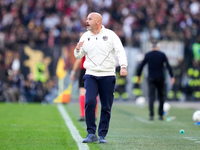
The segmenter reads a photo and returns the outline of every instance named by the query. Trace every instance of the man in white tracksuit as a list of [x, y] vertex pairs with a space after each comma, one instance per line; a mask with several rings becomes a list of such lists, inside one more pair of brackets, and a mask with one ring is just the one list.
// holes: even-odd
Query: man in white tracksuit
[[84, 63], [84, 67], [86, 68], [86, 72], [83, 78], [86, 91], [85, 98], [86, 96], [85, 103], [85, 113], [88, 136], [83, 140], [83, 143], [89, 143], [98, 141], [96, 134], [95, 114], [96, 100], [97, 95], [99, 94], [101, 105], [101, 113], [99, 125], [98, 130], [99, 139], [99, 143], [108, 143], [105, 139], [108, 131], [111, 114], [111, 108], [113, 103], [115, 83], [116, 78], [115, 77], [115, 56], [117, 56], [119, 63], [121, 67], [120, 74], [122, 76], [127, 76], [127, 60], [125, 52], [122, 44], [118, 36], [114, 32], [110, 30], [105, 28], [102, 24], [102, 17], [99, 13], [93, 12], [88, 15], [86, 22], [87, 29], [88, 31], [83, 34], [78, 43], [74, 51], [74, 54], [77, 59], [81, 59], [85, 55], [86, 59]]

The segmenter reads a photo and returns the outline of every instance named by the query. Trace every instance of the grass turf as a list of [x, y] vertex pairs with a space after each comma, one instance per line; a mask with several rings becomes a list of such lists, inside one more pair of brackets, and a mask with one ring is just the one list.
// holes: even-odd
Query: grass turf
[[0, 104], [0, 144], [0, 150], [39, 150], [37, 149], [45, 150], [59, 150], [69, 148], [67, 149], [77, 150], [78, 147], [75, 141], [74, 141], [60, 114], [56, 107], [52, 105], [48, 105], [44, 106], [37, 104]]
[[[192, 115], [195, 109], [181, 108], [172, 107], [169, 113], [165, 117], [164, 121], [157, 120], [158, 116], [155, 116], [155, 121], [149, 121], [148, 114], [148, 110], [147, 106], [140, 108], [136, 107], [133, 103], [114, 103], [112, 111], [112, 116], [109, 130], [108, 134], [106, 138], [108, 142], [107, 144], [97, 144], [103, 150], [161, 150], [159, 149], [166, 150], [178, 150], [199, 149], [200, 145], [200, 137], [199, 133], [200, 129], [200, 126], [195, 126], [192, 119]], [[66, 106], [69, 111], [76, 118], [80, 117], [78, 113], [77, 115], [78, 105], [73, 103]], [[166, 119], [171, 116], [175, 116], [176, 118], [175, 120], [167, 122]], [[85, 122], [80, 123], [83, 129], [86, 129]], [[184, 134], [180, 134], [179, 131], [182, 129], [186, 130]], [[155, 114], [157, 111], [157, 106], [155, 109]], [[98, 120], [96, 124], [98, 125]]]
[[[147, 106], [143, 108], [139, 108], [129, 102], [127, 103], [114, 103], [112, 111], [112, 115], [109, 132], [106, 138], [108, 142], [107, 144], [92, 143], [88, 144], [91, 150], [95, 150], [99, 149], [106, 150], [161, 150], [171, 150], [175, 149], [178, 150], [199, 149], [200, 145], [200, 135], [199, 137], [200, 126], [195, 126], [192, 120], [192, 115], [195, 110], [194, 109], [180, 108], [172, 107], [169, 114], [165, 118], [169, 116], [176, 116], [175, 120], [168, 122], [166, 120], [162, 121], [158, 120], [156, 115], [154, 121], [148, 121], [148, 110]], [[26, 149], [32, 150], [37, 149], [60, 150], [65, 149], [74, 150], [78, 150], [78, 146], [72, 137], [61, 116], [56, 106], [56, 105], [25, 104], [12, 104], [0, 103], [0, 149], [5, 150], [17, 149], [21, 150]], [[80, 134], [83, 138], [87, 135], [85, 122], [78, 122], [79, 116], [79, 103], [71, 103], [64, 106], [72, 119]], [[182, 134], [179, 133], [180, 129], [184, 129], [186, 133]], [[96, 123], [98, 126], [99, 115]], [[98, 116], [100, 111], [98, 110]]]

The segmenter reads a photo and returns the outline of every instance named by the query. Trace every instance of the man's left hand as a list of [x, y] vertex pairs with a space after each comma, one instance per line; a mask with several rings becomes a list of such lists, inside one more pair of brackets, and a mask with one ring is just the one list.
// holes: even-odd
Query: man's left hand
[[127, 76], [127, 69], [125, 68], [121, 68], [120, 71], [120, 76]]

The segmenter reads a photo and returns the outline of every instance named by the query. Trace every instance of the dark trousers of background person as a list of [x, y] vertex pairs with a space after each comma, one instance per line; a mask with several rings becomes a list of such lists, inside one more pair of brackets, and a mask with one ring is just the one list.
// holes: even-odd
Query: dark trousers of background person
[[113, 103], [114, 95], [114, 91], [116, 79], [115, 76], [110, 76], [98, 77], [90, 75], [84, 75], [83, 80], [84, 78], [84, 85], [86, 90], [85, 99], [85, 115], [86, 119], [87, 131], [89, 134], [95, 134], [96, 130], [95, 117], [95, 108], [97, 103], [96, 98], [98, 95], [99, 94], [101, 105], [101, 113], [98, 131], [98, 135], [101, 136], [106, 136], [108, 131], [110, 119], [111, 117], [111, 108]]
[[156, 91], [157, 93], [158, 98], [159, 102], [158, 113], [159, 116], [163, 116], [163, 106], [164, 102], [165, 90], [165, 86], [164, 79], [150, 78], [148, 78], [148, 82], [149, 94], [148, 92], [149, 96], [149, 108], [150, 114], [148, 115], [153, 116], [154, 116], [154, 102], [156, 98]]

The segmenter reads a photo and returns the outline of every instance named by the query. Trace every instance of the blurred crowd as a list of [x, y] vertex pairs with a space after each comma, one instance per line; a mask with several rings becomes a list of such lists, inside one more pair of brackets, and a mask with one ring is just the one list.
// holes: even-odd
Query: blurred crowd
[[[106, 27], [115, 31], [122, 41], [125, 46], [135, 47], [140, 48], [142, 43], [152, 39], [163, 40], [175, 40], [184, 42], [185, 49], [184, 49], [186, 61], [192, 60], [192, 45], [196, 42], [200, 42], [200, 0], [0, 0], [0, 68], [12, 69], [11, 67], [15, 60], [15, 56], [19, 55], [19, 46], [26, 44], [32, 46], [42, 46], [51, 48], [57, 45], [67, 45], [76, 43], [79, 39], [79, 33], [86, 30], [85, 23], [86, 18], [89, 12], [95, 11], [101, 13], [103, 18], [103, 25]], [[14, 55], [10, 56], [8, 51], [12, 51]]]
[[63, 0], [0, 0], [0, 44], [1, 50], [8, 46], [19, 44], [27, 44], [31, 45], [38, 44], [45, 44], [52, 46], [55, 44], [67, 44], [71, 42], [77, 42], [80, 32], [85, 30], [85, 21], [89, 12], [96, 11], [102, 14], [103, 18], [103, 23], [106, 27], [115, 31], [120, 36], [123, 41], [124, 45], [127, 45], [139, 47], [141, 42], [152, 38], [155, 39], [180, 40], [186, 42], [194, 42], [199, 34], [200, 30], [200, 4], [199, 0], [146, 0], [144, 1], [136, 0]]

